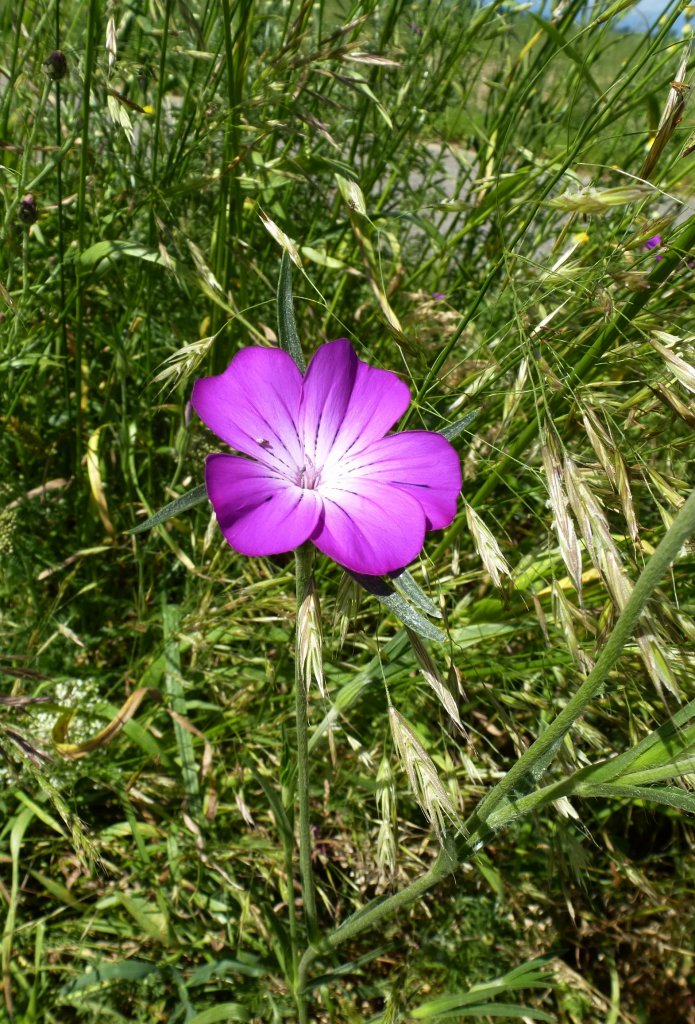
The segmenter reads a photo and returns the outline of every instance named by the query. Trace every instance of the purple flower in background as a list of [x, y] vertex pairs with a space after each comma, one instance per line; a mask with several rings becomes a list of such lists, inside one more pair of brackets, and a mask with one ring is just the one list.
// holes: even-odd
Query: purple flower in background
[[304, 378], [290, 356], [280, 349], [248, 348], [239, 352], [223, 374], [196, 381], [191, 402], [205, 424], [241, 455], [213, 454], [206, 461], [205, 477], [207, 492], [223, 534], [233, 549], [252, 557], [288, 552], [310, 539], [321, 552], [352, 571], [374, 575], [395, 571], [407, 565], [421, 551], [426, 530], [445, 528], [454, 518], [461, 481], [459, 457], [443, 436], [429, 431], [409, 431], [385, 436], [410, 403], [409, 388], [393, 373], [372, 367], [358, 359], [347, 339], [340, 339], [321, 346], [311, 360]]
[[[662, 244], [662, 239], [660, 235], [656, 234], [650, 238], [644, 243], [643, 248], [650, 251], [659, 248]], [[659, 261], [664, 257], [660, 254], [655, 254], [655, 261]]]
[[437, 301], [441, 301], [446, 299], [446, 294], [444, 293], [438, 292], [436, 291], [432, 293], [432, 298]]

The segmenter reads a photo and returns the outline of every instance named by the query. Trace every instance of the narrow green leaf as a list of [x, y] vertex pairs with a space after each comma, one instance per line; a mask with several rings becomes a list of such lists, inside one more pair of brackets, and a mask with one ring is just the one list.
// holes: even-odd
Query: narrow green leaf
[[192, 971], [187, 983], [188, 987], [206, 984], [213, 978], [223, 978], [230, 974], [238, 974], [244, 976], [257, 978], [269, 974], [268, 968], [259, 963], [248, 963], [235, 959], [224, 959], [207, 964]]
[[333, 970], [325, 974], [312, 978], [308, 983], [308, 989], [313, 990], [333, 983], [346, 975], [350, 975], [359, 972], [361, 968], [377, 959], [393, 948], [392, 945], [388, 945], [384, 944], [377, 947], [362, 956], [348, 962], [341, 964]]
[[468, 426], [478, 415], [478, 410], [474, 410], [458, 421], [443, 428], [438, 432], [448, 440], [451, 441], [465, 431]]
[[171, 502], [155, 513], [144, 522], [127, 531], [128, 534], [136, 534], [144, 532], [187, 510], [204, 501], [207, 497], [205, 485], [199, 485]]
[[506, 635], [513, 634], [516, 630], [516, 625], [500, 622], [480, 622], [450, 630], [451, 639], [457, 648], [462, 649], [473, 647], [487, 640], [499, 638]]
[[132, 897], [125, 893], [120, 893], [120, 901], [125, 909], [142, 932], [155, 941], [167, 946], [171, 941], [170, 925], [168, 914], [163, 913], [160, 907], [139, 897]]
[[460, 999], [459, 1006], [466, 1006], [478, 1003], [482, 1000], [493, 999], [499, 995], [520, 989], [547, 988], [549, 983], [549, 977], [536, 969], [530, 972], [526, 971], [516, 980], [506, 976], [488, 984], [482, 984], [474, 987]]
[[77, 899], [66, 886], [61, 883], [38, 871], [31, 870], [30, 873], [46, 890], [53, 898], [68, 906], [82, 913], [84, 910], [84, 903]]
[[278, 338], [280, 347], [291, 356], [303, 375], [306, 371], [306, 364], [303, 354], [294, 316], [292, 285], [292, 263], [287, 253], [283, 252], [281, 261], [277, 297]]
[[[506, 973], [494, 982], [482, 983], [486, 985], [489, 984], [502, 983], [509, 988], [522, 988], [531, 981], [542, 980], [545, 988], [556, 983], [551, 970], [541, 974], [544, 968], [549, 968], [552, 962], [552, 957], [538, 957], [519, 965]], [[475, 984], [470, 991], [474, 991], [479, 987]]]
[[291, 969], [292, 959], [292, 949], [288, 931], [283, 920], [279, 918], [271, 906], [263, 907], [264, 913], [264, 919], [270, 933], [270, 944], [278, 965], [286, 977]]
[[501, 874], [494, 866], [487, 854], [483, 853], [479, 853], [471, 859], [473, 863], [501, 901], [505, 899], [505, 892], [504, 885]]
[[94, 244], [79, 255], [79, 262], [84, 266], [93, 266], [103, 261], [113, 262], [121, 256], [125, 256], [164, 266], [170, 269], [176, 269], [176, 262], [170, 258], [166, 259], [159, 250], [147, 248], [139, 244], [126, 241], [112, 240], [103, 240]]
[[376, 597], [378, 601], [386, 607], [405, 625], [421, 636], [435, 642], [442, 643], [446, 641], [446, 635], [427, 620], [400, 595], [391, 588], [385, 580], [380, 577], [366, 575], [350, 572], [351, 576], [369, 593]]
[[255, 770], [251, 769], [251, 773], [254, 779], [260, 784], [269, 803], [279, 832], [284, 837], [285, 841], [293, 842], [293, 831], [286, 811], [282, 804], [281, 800], [273, 788], [270, 779]]
[[428, 596], [423, 591], [406, 568], [398, 573], [391, 575], [390, 579], [406, 598], [423, 611], [435, 618], [442, 618], [442, 614], [440, 610]]
[[469, 1007], [452, 1015], [463, 1017], [503, 1017], [546, 1022], [546, 1024], [557, 1024], [557, 1018], [553, 1015], [539, 1009], [511, 1004], [499, 1004], [494, 1003]]
[[542, 1021], [548, 1024], [556, 1024], [556, 1017], [542, 1010], [512, 1004], [494, 1003], [487, 1003], [455, 1009], [443, 1012], [434, 1012], [422, 1013], [426, 1005], [411, 1012], [410, 1016], [414, 1019], [422, 1019], [443, 1020], [455, 1018], [472, 1017], [476, 1018], [487, 1017], [501, 1017]]
[[187, 1024], [225, 1024], [229, 1021], [249, 1021], [251, 1017], [250, 1011], [245, 1008], [242, 1004], [229, 1002], [206, 1009], [188, 1020]]
[[97, 988], [114, 981], [137, 981], [155, 973], [159, 973], [159, 969], [155, 964], [139, 960], [128, 960], [115, 963], [109, 963], [78, 976], [59, 989], [62, 995], [67, 995], [87, 989]]
[[455, 1010], [459, 1012], [464, 1008], [518, 989], [539, 988], [546, 988], [554, 983], [552, 975], [542, 969], [548, 965], [547, 958], [539, 958], [522, 964], [507, 973], [488, 982], [482, 982], [472, 986], [467, 992], [448, 995], [445, 994], [428, 1001], [410, 1013], [416, 1019], [422, 1016], [440, 1015]]
[[631, 772], [615, 780], [616, 784], [642, 785], [655, 783], [695, 773], [695, 755], [691, 754], [683, 759], [676, 759], [655, 767], [642, 769], [638, 771]]
[[26, 794], [20, 790], [16, 795], [21, 802], [32, 811], [34, 815], [64, 838], [66, 834], [63, 825], [59, 822], [40, 805], [33, 800]]
[[612, 797], [622, 799], [643, 800], [695, 813], [695, 794], [674, 787], [650, 786], [635, 786], [618, 782], [613, 784], [604, 784], [594, 785], [587, 783], [578, 788], [577, 795], [587, 798], [604, 797]]
[[644, 770], [668, 765], [691, 753], [695, 744], [695, 728], [689, 724], [695, 715], [695, 699], [682, 708], [666, 722], [643, 738], [638, 744], [619, 755], [596, 765], [591, 772], [591, 783], [599, 783], [617, 781], [622, 777]]

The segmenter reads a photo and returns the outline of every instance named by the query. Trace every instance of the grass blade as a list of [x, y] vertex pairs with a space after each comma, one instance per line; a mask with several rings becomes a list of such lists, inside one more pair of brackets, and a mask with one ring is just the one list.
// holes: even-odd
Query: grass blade
[[306, 365], [296, 325], [293, 302], [292, 283], [292, 262], [287, 252], [283, 252], [281, 261], [277, 295], [277, 318], [279, 346], [292, 357], [302, 374], [306, 373]]
[[155, 527], [206, 500], [207, 494], [205, 485], [199, 485], [168, 504], [151, 516], [144, 522], [126, 532], [130, 534], [138, 534], [149, 530]]

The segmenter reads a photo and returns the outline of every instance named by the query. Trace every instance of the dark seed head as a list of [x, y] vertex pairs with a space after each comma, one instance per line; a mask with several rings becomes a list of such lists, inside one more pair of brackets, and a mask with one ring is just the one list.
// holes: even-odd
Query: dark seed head
[[19, 218], [24, 224], [29, 226], [35, 223], [38, 218], [38, 211], [35, 198], [32, 194], [26, 194], [22, 199], [19, 205]]
[[55, 50], [49, 54], [43, 64], [46, 73], [51, 81], [60, 81], [67, 75], [67, 61], [64, 53], [60, 50]]

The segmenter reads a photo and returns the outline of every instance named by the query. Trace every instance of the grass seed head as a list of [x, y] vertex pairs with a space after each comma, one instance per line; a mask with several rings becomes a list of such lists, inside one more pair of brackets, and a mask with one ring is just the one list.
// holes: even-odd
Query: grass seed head
[[587, 666], [579, 645], [576, 632], [570, 603], [562, 587], [558, 585], [557, 581], [553, 581], [551, 591], [552, 607], [555, 624], [565, 638], [566, 645], [574, 662], [583, 669]]
[[359, 610], [364, 590], [350, 574], [346, 572], [342, 576], [338, 586], [335, 605], [335, 623], [338, 627], [338, 649], [342, 649], [351, 623], [354, 623]]
[[468, 527], [474, 542], [478, 554], [494, 584], [498, 588], [502, 586], [502, 575], [511, 576], [511, 570], [501, 551], [497, 540], [479, 515], [470, 505], [466, 504], [466, 515]]
[[445, 840], [447, 824], [453, 825], [458, 831], [461, 825], [458, 813], [440, 780], [434, 763], [404, 717], [390, 705], [389, 714], [392, 735], [401, 760], [405, 768], [412, 792], [425, 816], [433, 828], [441, 843]]
[[570, 506], [576, 518], [580, 533], [595, 568], [602, 572], [601, 563], [602, 553], [607, 551], [614, 552], [615, 546], [610, 533], [609, 525], [603, 510], [582, 477], [576, 465], [570, 457], [564, 459], [563, 477]]
[[107, 23], [105, 46], [108, 58], [108, 62], [109, 72], [116, 63], [118, 49], [116, 27], [114, 16], [110, 16]]
[[613, 462], [615, 447], [609, 434], [597, 415], [591, 408], [585, 407], [582, 413], [582, 419], [587, 436], [609, 480], [614, 487], [616, 486], [615, 470]]
[[585, 214], [606, 215], [615, 207], [622, 206], [641, 201], [653, 194], [652, 189], [644, 185], [624, 185], [611, 188], [599, 189], [592, 186], [587, 186], [573, 192], [569, 191], [549, 201], [549, 205], [565, 211], [578, 212]]
[[319, 602], [313, 577], [309, 581], [298, 613], [297, 628], [297, 645], [305, 688], [308, 694], [312, 677], [317, 684], [321, 695], [325, 697], [325, 682], [323, 670], [322, 647], [322, 634]]
[[397, 815], [395, 790], [392, 770], [388, 758], [382, 757], [376, 777], [376, 799], [379, 822], [379, 828], [377, 838], [377, 864], [385, 882], [389, 881], [395, 873], [397, 857]]
[[679, 343], [682, 348], [686, 350], [690, 359], [695, 361], [695, 350], [692, 346], [692, 338], [685, 342], [674, 336], [663, 332], [655, 331], [651, 343], [653, 347], [662, 357], [668, 368], [674, 375], [682, 386], [691, 393], [695, 394], [695, 365], [674, 349]]
[[574, 523], [568, 511], [568, 495], [565, 490], [563, 473], [557, 446], [552, 434], [548, 433], [542, 449], [542, 455], [546, 478], [550, 506], [554, 516], [553, 525], [558, 538], [561, 556], [581, 601], [582, 587], [582, 563], [581, 550], [577, 537]]
[[14, 552], [15, 540], [15, 535], [18, 513], [16, 508], [5, 507], [0, 510], [0, 556], [10, 556]]
[[645, 632], [637, 638], [639, 648], [643, 662], [659, 694], [661, 694], [662, 686], [680, 700], [680, 691], [666, 648], [654, 634], [653, 629], [653, 622], [648, 620], [642, 624], [642, 629], [650, 632]]
[[462, 733], [464, 729], [459, 714], [455, 699], [430, 654], [417, 634], [410, 629], [406, 627], [412, 648], [423, 676], [436, 695], [449, 716]]

